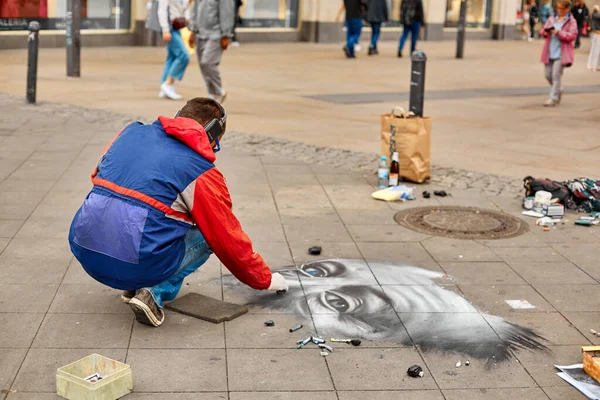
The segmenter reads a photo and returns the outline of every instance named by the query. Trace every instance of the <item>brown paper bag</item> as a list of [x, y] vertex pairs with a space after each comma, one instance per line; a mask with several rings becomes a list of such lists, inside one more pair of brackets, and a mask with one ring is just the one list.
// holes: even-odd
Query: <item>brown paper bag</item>
[[399, 157], [400, 177], [406, 180], [419, 183], [423, 182], [431, 177], [431, 163], [430, 159], [431, 147], [431, 132], [432, 126], [430, 117], [416, 117], [411, 113], [406, 113], [401, 108], [397, 107], [391, 113], [382, 115], [381, 122], [381, 135], [382, 155], [386, 156], [389, 165], [391, 161], [391, 156], [394, 151], [398, 152]]

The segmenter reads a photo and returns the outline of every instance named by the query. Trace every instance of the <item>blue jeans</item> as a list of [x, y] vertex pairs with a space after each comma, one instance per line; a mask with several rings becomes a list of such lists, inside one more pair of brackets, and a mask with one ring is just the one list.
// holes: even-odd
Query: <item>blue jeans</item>
[[163, 307], [163, 302], [174, 300], [181, 288], [184, 278], [192, 273], [202, 266], [208, 259], [212, 253], [212, 251], [206, 242], [203, 236], [197, 228], [193, 227], [188, 232], [185, 237], [185, 254], [180, 266], [174, 274], [166, 280], [158, 284], [145, 289], [150, 291], [156, 303], [159, 307]]
[[421, 22], [414, 22], [409, 25], [404, 25], [403, 33], [400, 39], [399, 47], [399, 51], [402, 51], [409, 33], [411, 33], [411, 54], [415, 51], [416, 45], [420, 30], [421, 26]]
[[371, 48], [377, 49], [377, 44], [380, 36], [381, 28], [381, 23], [371, 23], [372, 34], [371, 39]]
[[172, 39], [167, 45], [167, 58], [165, 62], [162, 78], [161, 82], [165, 82], [169, 76], [176, 80], [180, 81], [183, 77], [190, 58], [180, 33], [179, 31], [171, 30]]
[[346, 20], [346, 27], [347, 45], [346, 45], [350, 55], [353, 56], [355, 55], [354, 46], [359, 43], [359, 38], [361, 33], [362, 27], [362, 18], [354, 18], [352, 19]]

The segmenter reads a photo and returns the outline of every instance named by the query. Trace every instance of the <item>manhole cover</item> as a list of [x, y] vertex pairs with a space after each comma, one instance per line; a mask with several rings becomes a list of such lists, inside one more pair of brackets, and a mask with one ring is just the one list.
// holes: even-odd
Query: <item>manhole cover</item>
[[399, 224], [412, 230], [431, 235], [462, 239], [498, 239], [518, 236], [528, 231], [528, 224], [520, 219], [507, 214], [489, 210], [467, 207], [439, 206], [437, 207], [422, 207], [405, 210], [396, 214], [395, 219]]

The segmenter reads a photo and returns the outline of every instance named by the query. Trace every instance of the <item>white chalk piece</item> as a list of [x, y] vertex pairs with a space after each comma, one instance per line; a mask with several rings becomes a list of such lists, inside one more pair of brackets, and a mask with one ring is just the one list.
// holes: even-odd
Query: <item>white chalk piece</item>
[[545, 214], [531, 210], [527, 210], [529, 211], [523, 211], [522, 214], [528, 216], [539, 218], [544, 217], [545, 215]]
[[322, 351], [324, 352], [320, 352], [320, 355], [324, 357], [328, 356], [329, 354], [328, 352]]
[[470, 365], [470, 361], [468, 359], [465, 363], [466, 366], [469, 366]]
[[460, 368], [462, 366], [462, 362], [459, 360], [456, 364], [456, 368]]
[[506, 300], [506, 303], [510, 305], [512, 309], [535, 309], [536, 307], [528, 302], [527, 300]]

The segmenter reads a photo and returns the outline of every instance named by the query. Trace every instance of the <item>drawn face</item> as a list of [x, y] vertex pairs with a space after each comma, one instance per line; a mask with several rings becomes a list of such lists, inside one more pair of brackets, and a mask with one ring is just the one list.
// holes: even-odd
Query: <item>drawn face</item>
[[[287, 278], [291, 288], [285, 296], [253, 296], [248, 299], [250, 304], [295, 314], [301, 317], [312, 318], [320, 334], [376, 341], [390, 340], [406, 345], [418, 344], [423, 351], [436, 350], [461, 353], [492, 362], [506, 360], [511, 357], [512, 352], [519, 349], [544, 350], [543, 339], [530, 329], [507, 322], [499, 317], [481, 313], [463, 297], [444, 284], [452, 284], [452, 278], [438, 272], [406, 265], [384, 262], [367, 262], [350, 259], [328, 259], [307, 263], [297, 268], [292, 267], [277, 271]], [[237, 285], [235, 279], [224, 278], [224, 285]]]

